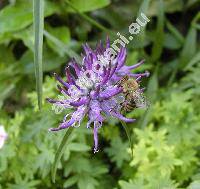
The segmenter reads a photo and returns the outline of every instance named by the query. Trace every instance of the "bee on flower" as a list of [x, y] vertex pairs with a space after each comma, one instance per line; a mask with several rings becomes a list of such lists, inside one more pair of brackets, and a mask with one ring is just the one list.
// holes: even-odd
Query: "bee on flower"
[[[108, 38], [106, 42], [106, 47], [104, 47], [100, 41], [95, 50], [91, 49], [88, 44], [83, 46], [85, 52], [82, 60], [82, 64], [78, 64], [74, 59], [71, 60], [66, 68], [66, 74], [67, 80], [65, 81], [59, 76], [55, 73], [54, 75], [57, 80], [61, 85], [58, 86], [59, 91], [67, 97], [63, 99], [56, 100], [47, 98], [47, 101], [61, 107], [65, 109], [72, 108], [74, 111], [71, 113], [66, 115], [61, 124], [56, 128], [52, 128], [48, 130], [53, 131], [57, 131], [71, 127], [79, 127], [83, 119], [83, 118], [87, 117], [88, 121], [86, 127], [93, 129], [94, 141], [94, 153], [98, 152], [98, 129], [102, 127], [103, 123], [106, 119], [106, 117], [114, 117], [125, 122], [134, 122], [136, 119], [126, 118], [121, 112], [121, 103], [117, 97], [121, 94], [123, 94], [123, 87], [116, 84], [118, 82], [126, 75], [130, 77], [130, 78], [134, 78], [136, 82], [143, 77], [149, 77], [149, 72], [135, 74], [131, 71], [139, 66], [144, 63], [144, 60], [132, 66], [125, 66], [126, 56], [126, 48], [122, 47], [115, 58], [109, 59], [108, 64], [104, 64], [99, 61], [98, 57], [103, 55], [110, 47], [110, 42]], [[142, 92], [138, 87], [138, 91]]]

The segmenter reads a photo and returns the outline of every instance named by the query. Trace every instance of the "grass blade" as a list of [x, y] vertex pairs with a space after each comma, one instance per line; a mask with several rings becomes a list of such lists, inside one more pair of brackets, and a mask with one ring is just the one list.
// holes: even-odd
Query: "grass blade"
[[36, 87], [38, 99], [38, 104], [40, 110], [42, 106], [42, 86], [43, 78], [42, 63], [43, 45], [43, 37], [44, 19], [44, 0], [33, 0], [33, 15], [34, 33], [35, 38], [34, 45], [34, 59], [35, 71], [36, 83]]
[[196, 64], [200, 62], [200, 52], [198, 52], [189, 62], [185, 68], [184, 67], [184, 71], [188, 71], [189, 70]]
[[52, 182], [55, 183], [55, 179], [57, 170], [58, 164], [62, 156], [67, 145], [69, 140], [69, 136], [70, 136], [73, 130], [73, 128], [69, 127], [66, 132], [62, 140], [56, 153], [55, 156], [54, 162], [52, 168]]
[[152, 51], [152, 62], [153, 62], [157, 61], [160, 57], [162, 53], [164, 40], [164, 24], [165, 20], [164, 5], [163, 0], [159, 0], [158, 4], [156, 5], [158, 6], [157, 9], [158, 10], [157, 17], [157, 28], [155, 33], [156, 35], [153, 46]]
[[186, 37], [184, 46], [183, 47], [180, 57], [179, 69], [182, 69], [187, 66], [188, 62], [192, 59], [196, 52], [197, 46], [196, 39], [197, 41], [197, 30], [191, 26]]
[[168, 30], [172, 33], [177, 40], [183, 45], [185, 40], [182, 34], [173, 26], [169, 20], [166, 21], [166, 26]]

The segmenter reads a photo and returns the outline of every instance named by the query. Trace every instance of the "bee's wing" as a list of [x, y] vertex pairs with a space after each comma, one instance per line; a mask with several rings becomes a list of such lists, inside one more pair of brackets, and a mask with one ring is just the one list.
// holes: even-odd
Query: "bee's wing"
[[118, 103], [123, 103], [125, 101], [125, 97], [122, 95], [118, 95], [114, 98], [116, 99]]
[[141, 108], [147, 108], [149, 103], [148, 102], [146, 98], [140, 91], [136, 90], [133, 95], [135, 96], [133, 98], [136, 105], [136, 107]]

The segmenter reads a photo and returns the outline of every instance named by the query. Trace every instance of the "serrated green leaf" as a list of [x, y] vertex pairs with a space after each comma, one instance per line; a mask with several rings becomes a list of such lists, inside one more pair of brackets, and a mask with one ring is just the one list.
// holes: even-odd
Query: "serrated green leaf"
[[78, 181], [78, 176], [74, 176], [69, 178], [64, 182], [63, 187], [66, 188], [71, 187], [73, 185]]
[[139, 180], [135, 182], [134, 182], [131, 180], [128, 182], [121, 180], [120, 179], [119, 184], [121, 187], [121, 189], [144, 189], [145, 187], [144, 183], [142, 182], [144, 181]]
[[111, 147], [107, 148], [105, 149], [107, 150], [105, 150], [113, 162], [115, 162], [118, 168], [121, 168], [123, 163], [125, 160], [129, 160], [129, 156], [127, 152], [127, 147], [128, 147], [127, 143], [124, 142], [120, 139], [122, 138], [117, 137], [113, 139], [112, 139], [111, 143]]

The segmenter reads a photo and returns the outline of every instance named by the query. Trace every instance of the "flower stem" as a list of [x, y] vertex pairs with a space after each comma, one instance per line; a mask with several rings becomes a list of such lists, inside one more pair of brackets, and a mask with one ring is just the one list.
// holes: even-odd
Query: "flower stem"
[[131, 136], [129, 129], [127, 125], [124, 121], [120, 120], [121, 123], [126, 133], [127, 137], [128, 138], [131, 151], [131, 156], [133, 159], [133, 144]]
[[53, 183], [55, 183], [55, 179], [57, 170], [58, 164], [62, 156], [67, 145], [69, 141], [69, 139], [73, 130], [73, 128], [69, 127], [66, 132], [61, 142], [57, 151], [55, 155], [55, 157], [52, 169], [52, 179]]

